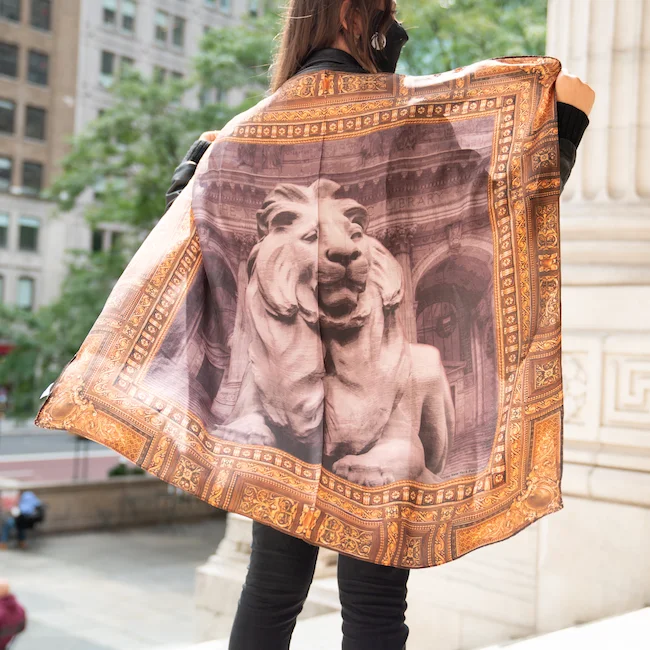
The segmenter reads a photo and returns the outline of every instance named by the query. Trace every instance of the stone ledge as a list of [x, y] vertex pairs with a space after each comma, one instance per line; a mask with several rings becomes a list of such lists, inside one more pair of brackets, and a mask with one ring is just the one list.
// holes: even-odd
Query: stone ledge
[[206, 503], [155, 478], [147, 476], [118, 477], [103, 481], [79, 481], [64, 483], [31, 482], [18, 484], [14, 481], [0, 480], [0, 492], [13, 492], [19, 490], [33, 490], [46, 506], [46, 519], [38, 528], [39, 533], [66, 533], [168, 523], [184, 521], [194, 521], [212, 517], [224, 517], [224, 513]]
[[[342, 638], [340, 613], [319, 616], [298, 622], [291, 643], [291, 650], [331, 650], [341, 647]], [[159, 648], [155, 650], [228, 650], [228, 639], [223, 639], [187, 647]]]

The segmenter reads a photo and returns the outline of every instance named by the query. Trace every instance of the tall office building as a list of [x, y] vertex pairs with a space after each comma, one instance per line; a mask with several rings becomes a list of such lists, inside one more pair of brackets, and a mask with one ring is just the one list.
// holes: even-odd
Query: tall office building
[[[257, 12], [261, 3], [255, 0], [0, 0], [0, 302], [35, 309], [56, 299], [67, 270], [67, 251], [71, 249], [109, 248], [120, 226], [106, 224], [93, 234], [84, 221], [81, 208], [69, 214], [54, 214], [55, 206], [38, 197], [59, 171], [71, 135], [79, 132], [113, 102], [110, 90], [122, 66], [132, 66], [147, 76], [155, 75], [159, 78], [187, 76], [203, 34], [208, 28], [235, 25], [245, 13]], [[196, 104], [200, 98], [187, 94], [188, 105]]]
[[81, 0], [0, 0], [0, 301], [30, 309], [47, 302], [56, 296], [65, 272], [64, 250], [82, 243], [75, 237], [74, 220], [52, 218], [52, 205], [42, 200], [40, 194], [58, 172], [62, 159], [68, 148], [67, 140], [74, 130], [80, 4]]

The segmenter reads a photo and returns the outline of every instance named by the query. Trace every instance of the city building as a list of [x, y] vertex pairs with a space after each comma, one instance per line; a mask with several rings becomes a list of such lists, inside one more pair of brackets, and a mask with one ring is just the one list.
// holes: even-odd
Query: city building
[[31, 310], [55, 298], [65, 273], [64, 249], [82, 244], [75, 232], [75, 220], [54, 217], [52, 204], [41, 200], [40, 195], [59, 171], [61, 161], [68, 149], [68, 138], [74, 131], [80, 0], [3, 0], [0, 4], [0, 301]]
[[[0, 302], [34, 310], [56, 299], [67, 270], [67, 250], [108, 249], [119, 236], [120, 226], [102, 223], [100, 232], [92, 232], [84, 221], [81, 208], [66, 214], [57, 213], [53, 204], [40, 198], [41, 193], [58, 173], [71, 136], [78, 133], [112, 103], [111, 87], [123, 66], [131, 66], [147, 76], [183, 78], [190, 72], [192, 57], [197, 54], [202, 35], [210, 28], [234, 25], [245, 14], [258, 12], [262, 3], [255, 0], [0, 0]], [[189, 106], [197, 105], [201, 98], [188, 94], [185, 100]], [[237, 91], [225, 101], [239, 101]]]

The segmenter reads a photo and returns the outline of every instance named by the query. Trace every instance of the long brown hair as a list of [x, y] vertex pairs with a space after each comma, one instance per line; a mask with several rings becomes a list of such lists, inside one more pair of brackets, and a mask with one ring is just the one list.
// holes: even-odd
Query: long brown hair
[[294, 75], [312, 52], [333, 45], [341, 32], [351, 53], [368, 72], [376, 73], [377, 69], [372, 59], [370, 25], [372, 19], [377, 9], [384, 12], [379, 28], [381, 33], [388, 25], [393, 12], [393, 0], [350, 0], [346, 16], [347, 25], [353, 25], [355, 14], [361, 20], [361, 36], [356, 39], [352, 29], [343, 29], [340, 18], [340, 13], [344, 0], [289, 0], [285, 12], [283, 29], [280, 35], [281, 41], [272, 66], [272, 79], [271, 90], [275, 91], [285, 82]]

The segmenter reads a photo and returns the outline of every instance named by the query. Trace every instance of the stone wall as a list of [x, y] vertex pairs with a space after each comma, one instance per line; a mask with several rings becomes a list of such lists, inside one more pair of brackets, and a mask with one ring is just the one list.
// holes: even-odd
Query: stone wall
[[[49, 483], [20, 483], [20, 490], [33, 490], [47, 507], [46, 520], [38, 529], [43, 533], [58, 533], [97, 530], [144, 525], [153, 525], [223, 516], [222, 512], [203, 502], [156, 479], [145, 477], [124, 477], [104, 481], [57, 484]], [[17, 484], [12, 481], [0, 481], [0, 490], [4, 496], [16, 490]]]

